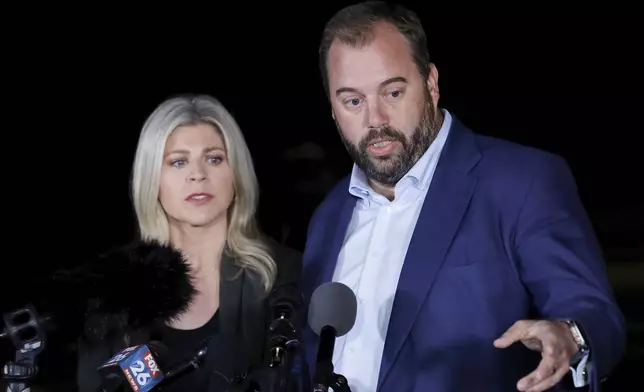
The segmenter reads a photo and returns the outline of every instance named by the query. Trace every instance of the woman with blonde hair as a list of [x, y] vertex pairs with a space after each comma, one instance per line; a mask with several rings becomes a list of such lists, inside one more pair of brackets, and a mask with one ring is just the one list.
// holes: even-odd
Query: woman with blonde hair
[[166, 349], [166, 367], [189, 362], [202, 347], [209, 347], [203, 366], [163, 383], [162, 391], [189, 390], [227, 390], [233, 378], [250, 369], [262, 367], [266, 360], [268, 324], [272, 318], [267, 296], [275, 287], [293, 285], [299, 280], [301, 255], [261, 236], [255, 221], [259, 192], [251, 157], [243, 136], [235, 120], [219, 101], [207, 95], [174, 97], [160, 104], [144, 124], [137, 147], [132, 176], [132, 198], [141, 237], [134, 243], [104, 256], [75, 275], [90, 295], [90, 305], [86, 315], [84, 332], [79, 344], [78, 386], [81, 391], [95, 391], [101, 382], [96, 369], [118, 351], [126, 347], [158, 340]]

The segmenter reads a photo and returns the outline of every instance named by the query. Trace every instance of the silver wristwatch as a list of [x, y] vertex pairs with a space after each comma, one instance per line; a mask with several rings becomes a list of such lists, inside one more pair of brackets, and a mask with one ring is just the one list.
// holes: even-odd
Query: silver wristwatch
[[589, 351], [586, 341], [579, 327], [575, 321], [569, 320], [561, 320], [568, 325], [569, 328], [574, 340], [578, 347], [578, 351], [571, 359], [571, 365], [577, 365], [581, 360]]

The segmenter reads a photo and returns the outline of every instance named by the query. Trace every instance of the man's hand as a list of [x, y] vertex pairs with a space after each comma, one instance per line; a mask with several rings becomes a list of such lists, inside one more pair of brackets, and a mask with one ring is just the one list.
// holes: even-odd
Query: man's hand
[[493, 342], [496, 348], [506, 348], [519, 340], [527, 347], [532, 350], [541, 352], [542, 360], [535, 371], [518, 381], [517, 386], [518, 391], [535, 392], [544, 391], [556, 385], [566, 374], [569, 370], [571, 358], [577, 353], [578, 347], [566, 323], [559, 321], [537, 320], [520, 320], [513, 325], [500, 337]]

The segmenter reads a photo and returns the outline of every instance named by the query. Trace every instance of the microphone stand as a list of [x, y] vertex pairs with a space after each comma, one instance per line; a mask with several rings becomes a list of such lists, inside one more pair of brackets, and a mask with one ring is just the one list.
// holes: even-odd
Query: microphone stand
[[24, 308], [3, 314], [3, 319], [5, 326], [5, 330], [0, 333], [0, 338], [9, 337], [11, 340], [16, 350], [15, 359], [6, 363], [2, 370], [3, 379], [7, 381], [8, 392], [20, 392], [29, 390], [32, 381], [38, 373], [37, 358], [44, 348], [46, 343], [46, 335], [40, 323], [47, 319], [41, 319], [32, 304], [30, 304]]

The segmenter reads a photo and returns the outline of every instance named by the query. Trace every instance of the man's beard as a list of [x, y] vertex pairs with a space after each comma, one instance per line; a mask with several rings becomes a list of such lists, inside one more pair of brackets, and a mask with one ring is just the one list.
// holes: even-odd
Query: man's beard
[[[387, 125], [377, 129], [371, 129], [367, 135], [356, 146], [345, 138], [338, 123], [336, 122], [342, 141], [354, 162], [365, 174], [367, 178], [382, 185], [393, 187], [415, 164], [427, 150], [436, 137], [441, 126], [432, 102], [431, 96], [427, 93], [427, 98], [418, 125], [408, 140], [400, 130]], [[368, 150], [369, 144], [378, 139], [387, 139], [401, 143], [401, 149], [396, 153], [391, 155], [378, 157], [371, 157]]]

